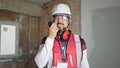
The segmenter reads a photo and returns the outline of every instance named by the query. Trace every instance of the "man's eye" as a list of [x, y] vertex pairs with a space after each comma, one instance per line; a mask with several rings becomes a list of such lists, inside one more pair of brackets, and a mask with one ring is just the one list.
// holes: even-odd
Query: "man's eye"
[[67, 17], [65, 16], [61, 17], [64, 19], [67, 19]]

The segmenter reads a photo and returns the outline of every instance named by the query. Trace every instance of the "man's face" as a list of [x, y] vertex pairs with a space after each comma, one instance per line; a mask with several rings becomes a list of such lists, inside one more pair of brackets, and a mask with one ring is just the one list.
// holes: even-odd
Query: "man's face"
[[67, 28], [68, 26], [68, 15], [64, 14], [57, 14], [53, 16], [53, 20], [57, 25], [58, 29], [63, 29], [64, 27]]

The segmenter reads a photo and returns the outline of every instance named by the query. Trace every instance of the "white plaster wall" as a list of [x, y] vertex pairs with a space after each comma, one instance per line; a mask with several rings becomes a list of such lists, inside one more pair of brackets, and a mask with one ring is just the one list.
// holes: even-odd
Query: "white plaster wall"
[[[92, 17], [93, 11], [100, 9], [109, 8], [111, 7], [112, 8], [120, 7], [120, 0], [81, 0], [81, 19], [82, 31], [82, 35], [86, 41], [88, 48], [88, 58], [90, 63], [90, 67], [93, 68], [101, 68], [105, 67], [104, 68], [106, 67], [107, 68], [107, 64], [106, 66], [103, 65], [105, 63], [98, 64], [100, 60], [102, 61], [100, 62], [105, 61], [109, 64], [111, 62], [107, 62], [106, 57], [102, 59], [100, 59], [96, 61], [95, 59], [97, 59], [99, 58], [94, 56], [98, 55], [100, 54], [95, 54], [97, 53], [103, 53], [101, 51], [97, 50], [95, 50], [96, 46], [97, 48], [99, 44], [100, 46], [100, 44], [95, 43], [100, 41], [95, 40], [96, 37], [94, 35], [95, 32], [93, 27], [97, 25], [93, 24], [93, 20]], [[102, 19], [100, 20], [104, 20], [104, 17], [99, 15], [98, 16]], [[100, 38], [100, 39], [100, 40], [104, 40], [102, 39], [101, 38], [101, 36], [96, 38]], [[117, 19], [120, 23], [119, 18], [117, 18]], [[93, 54], [94, 53], [91, 53], [95, 51], [96, 53]], [[94, 60], [93, 58], [91, 59], [90, 57], [94, 57]], [[96, 30], [98, 29], [99, 31], [99, 28], [95, 27], [97, 28]], [[106, 50], [108, 49], [104, 50], [102, 51], [108, 51]], [[113, 60], [113, 66], [114, 64], [115, 60], [114, 62]], [[101, 67], [99, 66], [102, 65], [104, 66]], [[103, 44], [107, 44], [106, 42]], [[109, 45], [105, 45], [106, 47]], [[113, 68], [117, 68], [119, 67], [115, 67]], [[118, 58], [117, 58], [118, 60], [120, 59]], [[114, 20], [116, 19], [115, 17]], [[107, 23], [109, 22], [104, 22]], [[110, 18], [112, 18], [111, 16]], [[105, 21], [107, 21], [106, 19]], [[118, 25], [120, 25], [119, 23]], [[109, 40], [108, 38], [107, 40]], [[117, 41], [116, 39], [115, 41]], [[109, 41], [108, 43], [110, 43]], [[119, 65], [118, 63], [117, 65]], [[106, 28], [107, 30], [107, 27]], [[101, 48], [102, 50], [102, 47]]]

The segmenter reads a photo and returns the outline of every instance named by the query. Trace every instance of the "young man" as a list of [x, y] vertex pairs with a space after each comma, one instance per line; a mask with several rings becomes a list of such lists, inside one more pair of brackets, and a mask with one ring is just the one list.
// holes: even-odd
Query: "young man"
[[52, 17], [53, 21], [51, 26], [49, 28], [48, 32], [48, 36], [43, 38], [42, 43], [41, 42], [42, 49], [39, 50], [35, 58], [36, 63], [39, 68], [47, 67], [48, 68], [89, 68], [89, 66], [87, 58], [87, 51], [85, 42], [79, 35], [73, 34], [71, 30], [68, 29], [69, 24], [70, 26], [71, 18], [71, 12], [69, 7], [65, 4], [59, 4], [55, 6], [52, 11]]

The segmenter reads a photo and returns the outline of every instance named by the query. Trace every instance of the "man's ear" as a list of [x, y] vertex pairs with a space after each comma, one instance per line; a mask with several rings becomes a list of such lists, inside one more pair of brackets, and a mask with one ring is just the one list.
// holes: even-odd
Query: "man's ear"
[[72, 21], [70, 17], [70, 25]]
[[70, 27], [72, 19], [71, 21], [71, 17], [69, 20], [68, 18], [68, 27]]
[[72, 20], [71, 19], [71, 18], [68, 20], [70, 26]]

